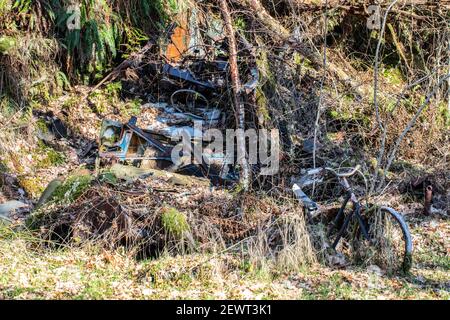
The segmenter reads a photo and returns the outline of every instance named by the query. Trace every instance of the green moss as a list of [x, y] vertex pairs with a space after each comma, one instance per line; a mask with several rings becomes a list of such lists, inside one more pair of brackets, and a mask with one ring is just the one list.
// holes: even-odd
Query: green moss
[[352, 121], [356, 122], [365, 127], [369, 126], [371, 121], [369, 116], [365, 114], [364, 114], [362, 110], [354, 110], [345, 108], [345, 110], [330, 110], [328, 113], [330, 117], [334, 120], [344, 121], [347, 122]]
[[67, 202], [69, 203], [74, 201], [86, 191], [90, 186], [93, 179], [92, 175], [80, 175], [78, 176], [71, 176], [60, 186], [56, 189], [53, 198], [54, 202]]
[[122, 85], [120, 81], [116, 81], [118, 82], [113, 82], [105, 86], [105, 92], [109, 95], [111, 95], [118, 96], [120, 92], [122, 89]]
[[107, 113], [108, 109], [108, 103], [103, 99], [99, 99], [95, 102], [94, 107], [94, 111], [99, 114], [101, 115]]
[[305, 70], [314, 70], [314, 67], [311, 61], [298, 53], [299, 52], [294, 52], [293, 55], [293, 62], [295, 65], [300, 67], [304, 69]]
[[337, 120], [340, 116], [339, 112], [335, 110], [331, 110], [329, 113], [329, 114], [331, 118], [336, 120], [336, 118]]
[[19, 108], [19, 106], [12, 98], [7, 95], [3, 96], [0, 96], [0, 111], [5, 117], [9, 117], [13, 115]]
[[69, 80], [65, 73], [61, 71], [58, 71], [55, 77], [55, 80], [59, 88], [66, 89], [64, 90], [69, 90], [71, 87], [70, 81]]
[[47, 161], [48, 161], [50, 165], [59, 165], [64, 163], [65, 161], [66, 160], [64, 155], [60, 152], [56, 151], [53, 149], [49, 148], [47, 152]]
[[40, 119], [36, 122], [36, 126], [38, 130], [39, 130], [43, 133], [47, 133], [49, 130], [47, 124], [44, 119]]
[[267, 99], [262, 89], [263, 88], [258, 87], [256, 90], [256, 101], [258, 108], [258, 117], [260, 117], [265, 121], [270, 121], [270, 116], [269, 111], [267, 105]]
[[[36, 162], [36, 166], [39, 168], [47, 168], [65, 163], [66, 159], [63, 153], [57, 151], [50, 147], [46, 145], [41, 141], [39, 141], [38, 146], [34, 155], [33, 153], [33, 158]], [[40, 124], [41, 127], [45, 125], [45, 129], [48, 130], [45, 122]]]
[[237, 17], [234, 21], [234, 27], [236, 30], [240, 30], [245, 31], [246, 29], [246, 24], [245, 20], [241, 17]]
[[438, 121], [439, 124], [447, 128], [449, 128], [450, 126], [450, 110], [449, 110], [447, 102], [443, 101], [438, 105], [439, 110], [439, 114]]
[[[170, 14], [177, 14], [181, 9], [179, 2], [176, 0], [167, 0], [167, 4], [168, 10]], [[161, 6], [160, 4], [159, 6]]]
[[393, 98], [385, 98], [387, 99], [382, 99], [382, 101], [381, 103], [384, 110], [391, 113], [394, 109], [397, 103], [397, 100]]
[[404, 79], [401, 70], [398, 68], [385, 68], [382, 72], [383, 77], [386, 79], [389, 84], [396, 85], [401, 85], [404, 81]]
[[6, 36], [2, 36], [1, 38], [0, 36], [0, 54], [7, 54], [9, 50], [13, 49], [14, 48], [16, 44], [16, 40], [14, 38]]
[[326, 135], [327, 139], [333, 142], [335, 142], [339, 140], [339, 134], [337, 133], [327, 133]]
[[94, 111], [99, 114], [105, 114], [111, 111], [113, 106], [119, 110], [119, 113], [125, 117], [128, 117], [139, 114], [141, 110], [142, 101], [138, 99], [131, 100], [124, 102], [120, 100], [120, 92], [122, 89], [121, 81], [108, 84], [104, 89], [95, 91], [90, 94], [90, 102], [92, 103]]
[[38, 104], [48, 102], [52, 100], [52, 96], [49, 83], [44, 82], [40, 82], [31, 87], [29, 91], [30, 99]]
[[190, 229], [185, 214], [179, 212], [176, 208], [170, 207], [164, 207], [162, 210], [161, 220], [162, 218], [162, 224], [166, 232], [173, 235], [178, 236], [182, 236], [182, 234]]
[[254, 272], [254, 265], [250, 260], [246, 259], [242, 259], [238, 267], [242, 272], [243, 274], [247, 273], [251, 273]]
[[271, 70], [267, 53], [268, 52], [264, 50], [260, 50], [257, 57], [256, 61], [258, 69], [262, 79], [261, 83], [263, 83], [267, 81], [269, 85], [273, 85], [276, 83], [274, 74], [273, 74]]
[[39, 197], [42, 192], [44, 191], [45, 187], [45, 186], [40, 179], [40, 178], [36, 177], [32, 177], [24, 176], [26, 177], [22, 177], [18, 178], [19, 184], [27, 194], [33, 198], [35, 198]]
[[234, 196], [238, 196], [239, 195], [244, 191], [244, 187], [241, 183], [237, 183], [233, 188], [230, 193]]
[[343, 96], [343, 100], [346, 104], [350, 104], [354, 102], [355, 100], [355, 99], [354, 95], [350, 94], [346, 94]]
[[303, 67], [308, 70], [314, 70], [314, 67], [312, 63], [309, 59], [305, 58], [303, 61]]
[[79, 100], [80, 99], [75, 96], [69, 98], [65, 101], [64, 102], [61, 109], [70, 110], [72, 106], [73, 107], [77, 105]]
[[128, 118], [128, 117], [135, 116], [139, 115], [141, 111], [142, 100], [138, 99], [135, 99], [123, 104], [122, 103], [119, 107], [120, 114]]
[[330, 114], [331, 118], [335, 120], [342, 120], [346, 121], [351, 120], [356, 118], [356, 115], [353, 115], [351, 114], [347, 111], [341, 111], [331, 110], [329, 114]]
[[375, 29], [371, 31], [370, 34], [370, 38], [373, 39], [378, 40], [379, 38], [379, 34], [378, 30]]

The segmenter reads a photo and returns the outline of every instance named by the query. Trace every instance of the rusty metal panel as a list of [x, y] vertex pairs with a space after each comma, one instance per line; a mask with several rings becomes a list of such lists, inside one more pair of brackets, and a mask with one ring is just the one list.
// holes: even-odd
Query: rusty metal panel
[[187, 29], [183, 28], [184, 27], [177, 26], [174, 31], [171, 37], [171, 42], [167, 46], [163, 54], [169, 62], [175, 63], [179, 62], [183, 54], [188, 50], [188, 46], [190, 41], [190, 36]]
[[190, 40], [189, 21], [189, 14], [185, 12], [179, 15], [174, 19], [173, 23], [175, 27], [172, 31], [169, 39], [162, 39], [163, 41], [167, 41], [165, 46], [161, 46], [161, 55], [165, 57], [168, 61], [172, 63], [176, 63], [180, 61], [183, 55], [188, 51], [189, 47]]
[[[173, 23], [175, 26], [171, 33], [170, 39], [162, 39], [168, 42], [161, 49], [161, 55], [165, 57], [170, 63], [178, 63], [182, 58], [185, 55], [195, 56], [202, 59], [206, 54], [201, 29], [201, 20], [200, 13], [195, 9], [183, 13], [174, 19]], [[221, 24], [215, 23], [213, 28], [206, 27], [208, 34], [212, 34], [212, 36], [217, 36], [217, 30]]]

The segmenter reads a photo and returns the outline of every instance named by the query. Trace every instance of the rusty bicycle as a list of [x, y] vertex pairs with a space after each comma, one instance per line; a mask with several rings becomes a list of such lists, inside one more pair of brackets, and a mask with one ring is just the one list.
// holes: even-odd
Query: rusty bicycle
[[[408, 226], [401, 214], [390, 207], [361, 203], [347, 180], [360, 171], [360, 165], [344, 172], [326, 167], [305, 170], [299, 179], [292, 178], [292, 190], [298, 199], [302, 203], [309, 222], [320, 223], [324, 226], [326, 239], [328, 248], [348, 258], [353, 258], [366, 263], [376, 265], [390, 273], [403, 272], [408, 272], [412, 264], [412, 241]], [[325, 177], [330, 176], [339, 183], [343, 198], [337, 213], [331, 217], [323, 213], [320, 206], [305, 193], [308, 189], [312, 189], [317, 185], [323, 182]]]

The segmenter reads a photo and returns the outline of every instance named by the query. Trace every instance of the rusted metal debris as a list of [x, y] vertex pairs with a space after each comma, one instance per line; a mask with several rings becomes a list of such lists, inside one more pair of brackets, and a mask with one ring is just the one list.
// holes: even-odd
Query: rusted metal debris
[[[100, 140], [99, 155], [101, 158], [122, 160], [136, 160], [153, 159], [155, 160], [170, 159], [168, 154], [171, 149], [162, 143], [154, 136], [154, 132], [141, 129], [135, 126], [137, 118], [132, 117], [128, 123], [124, 124], [110, 120], [103, 120], [100, 136]], [[144, 153], [148, 146], [156, 149], [157, 153], [149, 157], [145, 157]]]
[[[213, 129], [225, 130], [226, 126], [233, 114], [229, 104], [227, 91], [232, 90], [241, 98], [233, 101], [239, 109], [235, 116], [237, 129], [244, 129], [244, 99], [256, 91], [259, 80], [259, 73], [256, 65], [248, 66], [245, 85], [240, 83], [237, 62], [237, 42], [230, 27], [230, 17], [225, 24], [220, 18], [206, 19], [199, 13], [194, 10], [180, 14], [156, 43], [160, 46], [156, 53], [149, 53], [143, 64], [134, 68], [139, 80], [124, 78], [125, 91], [135, 95], [139, 94], [149, 102], [142, 105], [142, 109], [148, 108], [155, 117], [143, 127], [137, 127], [137, 118], [132, 118], [127, 124], [106, 119], [103, 121], [99, 139], [99, 159], [126, 162], [131, 162], [137, 166], [149, 165], [154, 168], [177, 172], [185, 165], [172, 163], [171, 153], [177, 142], [173, 141], [173, 136], [180, 136], [183, 131], [190, 135], [193, 145], [201, 143], [203, 148], [210, 143], [204, 135], [204, 130]], [[234, 166], [226, 161], [226, 155], [207, 150], [203, 155], [202, 163], [196, 165], [204, 175], [210, 178], [216, 176], [225, 181], [238, 179]], [[242, 171], [240, 177], [249, 180], [249, 168], [241, 159], [237, 159]], [[245, 143], [238, 139], [237, 146], [245, 149]], [[235, 86], [238, 77], [239, 87]], [[223, 36], [226, 29], [227, 37]], [[140, 86], [146, 81], [146, 86]]]
[[433, 192], [433, 187], [430, 185], [429, 185], [425, 188], [424, 199], [424, 205], [423, 214], [427, 216], [429, 216], [431, 213], [431, 208]]
[[165, 64], [162, 69], [162, 72], [170, 77], [183, 81], [202, 87], [208, 89], [212, 89], [212, 90], [216, 89], [216, 87], [208, 81], [201, 81], [197, 80], [190, 71], [180, 69], [169, 64]]
[[[136, 118], [132, 118], [128, 123], [122, 123], [110, 120], [103, 121], [99, 139], [99, 155], [100, 159], [112, 161], [130, 162], [135, 165], [142, 167], [149, 166], [174, 172], [191, 166], [191, 162], [177, 164], [172, 162], [171, 153], [177, 142], [172, 140], [172, 136], [179, 136], [183, 131], [190, 134], [192, 144], [207, 143], [211, 141], [204, 140], [202, 132], [193, 126], [188, 124], [198, 117], [192, 114], [179, 112], [166, 104], [149, 104], [148, 108], [160, 108], [163, 112], [158, 116], [153, 124], [144, 129], [135, 126]], [[197, 171], [202, 172], [201, 176], [205, 176], [222, 181], [234, 180], [233, 171], [229, 171], [225, 155], [214, 153], [208, 154], [203, 154], [203, 158], [207, 157], [208, 161], [203, 160], [202, 164], [196, 165], [199, 170], [189, 171], [193, 174]], [[198, 121], [205, 124], [205, 129], [208, 125], [219, 123], [221, 115], [220, 111], [212, 109], [206, 109]], [[189, 159], [193, 156], [189, 154]]]
[[190, 56], [200, 59], [204, 59], [213, 44], [223, 39], [223, 22], [219, 19], [215, 19], [211, 14], [206, 18], [203, 14], [194, 8], [194, 9], [179, 13], [170, 26], [167, 31], [168, 36], [160, 40], [160, 53], [169, 63], [174, 64], [180, 63], [186, 56]]

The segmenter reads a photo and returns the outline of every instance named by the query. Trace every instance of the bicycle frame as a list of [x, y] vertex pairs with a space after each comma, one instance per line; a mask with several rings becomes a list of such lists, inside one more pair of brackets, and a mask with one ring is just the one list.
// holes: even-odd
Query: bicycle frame
[[353, 205], [353, 209], [351, 213], [346, 216], [344, 221], [339, 231], [335, 240], [332, 245], [332, 248], [335, 249], [347, 228], [352, 218], [355, 216], [358, 220], [359, 225], [364, 236], [369, 242], [370, 240], [367, 228], [363, 219], [360, 212], [361, 210], [361, 205], [352, 190], [346, 178], [339, 178], [339, 182], [344, 189], [347, 195], [334, 220], [332, 228], [329, 230], [328, 235], [330, 234], [333, 229], [333, 227], [337, 227], [337, 223], [342, 216], [343, 216], [348, 202], [351, 201]]

